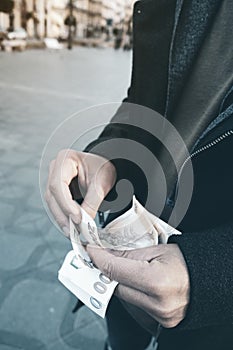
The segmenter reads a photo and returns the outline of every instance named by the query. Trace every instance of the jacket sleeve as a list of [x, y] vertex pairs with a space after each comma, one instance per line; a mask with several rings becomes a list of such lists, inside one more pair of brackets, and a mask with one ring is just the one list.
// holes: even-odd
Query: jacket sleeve
[[[84, 151], [90, 153], [95, 146], [96, 146], [107, 140], [118, 137], [123, 137], [127, 135], [127, 131], [124, 127], [124, 124], [121, 123], [121, 119], [124, 118], [124, 113], [126, 113], [127, 107], [127, 103], [130, 103], [130, 94], [131, 88], [129, 88], [127, 93], [127, 97], [123, 99], [121, 106], [119, 108], [111, 119], [109, 123], [104, 129], [101, 133], [96, 140], [94, 140], [86, 147]], [[106, 154], [104, 154], [104, 149], [99, 155], [106, 157]]]
[[[137, 153], [138, 165], [131, 160], [132, 156], [132, 152], [136, 152], [133, 148], [135, 142], [143, 146], [147, 149], [158, 148], [157, 141], [149, 132], [138, 126], [141, 118], [141, 108], [132, 103], [131, 88], [129, 88], [127, 98], [123, 100], [123, 102], [109, 123], [104, 129], [97, 139], [92, 142], [85, 148], [84, 152], [92, 153], [103, 157], [111, 161], [115, 166], [117, 174], [116, 184], [118, 184], [120, 180], [127, 180], [131, 185], [129, 189], [129, 195], [132, 187], [136, 196], [142, 203], [144, 202], [147, 194], [147, 180], [143, 171], [138, 164], [142, 164], [141, 163], [141, 154]], [[81, 200], [75, 194], [76, 192], [80, 193], [76, 189], [78, 184], [77, 177], [71, 181], [70, 189], [74, 199]], [[106, 199], [110, 201], [116, 198], [119, 195], [115, 187], [114, 187]], [[123, 201], [129, 203], [128, 197]], [[127, 208], [122, 208], [123, 212]]]
[[185, 258], [189, 272], [190, 277], [191, 293], [189, 306], [187, 312], [186, 317], [177, 328], [181, 330], [195, 329], [207, 326], [233, 323], [233, 293], [232, 289], [233, 285], [232, 261], [233, 253], [233, 222], [229, 222], [228, 224], [205, 231], [201, 232], [197, 232], [185, 233], [181, 236], [174, 236], [170, 237], [169, 242], [178, 244]]
[[[122, 179], [126, 179], [131, 183], [140, 199], [142, 196], [135, 189], [139, 187], [138, 184], [145, 184], [140, 187], [140, 193], [143, 193], [143, 190], [146, 185], [145, 180], [141, 171], [135, 164], [128, 159], [124, 157], [124, 153], [122, 151], [121, 140], [137, 140], [141, 143], [148, 138], [142, 136], [142, 131], [133, 126], [134, 122], [134, 115], [131, 110], [131, 98], [130, 93], [131, 89], [129, 87], [127, 97], [123, 100], [121, 105], [109, 123], [100, 134], [97, 139], [91, 142], [84, 150], [84, 152], [91, 153], [101, 156], [111, 161], [115, 166], [117, 174], [116, 184]], [[72, 180], [70, 186], [70, 190], [74, 199], [81, 202], [80, 193], [78, 189], [78, 182], [77, 177]], [[107, 197], [107, 200], [111, 201], [115, 199], [117, 194], [115, 187], [114, 187]], [[116, 151], [120, 154], [115, 158]], [[121, 150], [121, 151], [117, 151], [118, 145]], [[126, 208], [122, 208], [123, 212]], [[111, 142], [112, 139], [116, 142]]]

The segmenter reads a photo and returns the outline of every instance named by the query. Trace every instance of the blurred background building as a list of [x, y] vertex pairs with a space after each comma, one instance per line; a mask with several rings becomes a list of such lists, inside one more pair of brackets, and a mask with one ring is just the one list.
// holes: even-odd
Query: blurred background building
[[114, 28], [116, 28], [127, 31], [132, 14], [132, 7], [135, 0], [1, 0], [0, 5], [0, 27], [1, 31], [16, 31], [21, 28], [26, 31], [28, 38], [41, 39], [47, 37], [51, 38], [66, 39], [69, 33], [69, 25], [72, 24], [73, 38], [104, 37], [108, 40], [111, 36]]

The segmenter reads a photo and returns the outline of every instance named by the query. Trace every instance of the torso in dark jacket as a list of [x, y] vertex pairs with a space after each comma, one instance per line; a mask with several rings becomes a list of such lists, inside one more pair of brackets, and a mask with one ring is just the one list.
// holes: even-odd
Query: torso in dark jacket
[[[214, 229], [232, 220], [233, 174], [232, 152], [233, 148], [233, 134], [225, 136], [217, 142], [218, 138], [233, 129], [233, 99], [230, 91], [233, 85], [233, 59], [232, 40], [233, 2], [229, 0], [196, 0], [192, 1], [174, 0], [143, 0], [136, 3], [134, 11], [134, 51], [132, 81], [127, 101], [133, 103], [148, 107], [160, 113], [174, 125], [184, 139], [190, 152], [194, 152], [214, 142], [212, 146], [193, 156], [194, 188], [192, 199], [187, 213], [179, 227], [184, 232], [194, 232], [205, 234], [205, 230]], [[204, 300], [196, 279], [194, 298], [200, 297], [200, 305], [205, 315], [195, 306], [197, 312], [191, 308], [187, 321], [179, 328], [162, 332], [160, 350], [206, 350], [221, 349], [225, 350], [233, 348], [233, 321], [232, 300], [227, 293], [221, 302], [211, 290]], [[126, 137], [144, 140], [143, 133], [139, 135], [119, 124], [117, 125], [113, 123], [106, 127], [97, 142], [103, 139]], [[171, 196], [177, 181], [177, 175], [172, 169], [170, 159], [163, 150], [160, 155], [168, 183], [168, 195]], [[185, 235], [179, 239], [191, 274], [194, 269], [187, 255], [195, 241], [191, 235], [187, 238], [188, 244], [182, 245], [182, 240], [187, 240]], [[214, 248], [218, 243], [215, 233], [214, 244], [209, 243], [214, 253], [210, 256], [215, 262], [209, 265], [223, 268], [224, 263], [218, 264], [219, 250], [216, 257]], [[233, 239], [231, 235], [229, 242], [226, 259], [227, 268], [229, 269], [230, 254], [233, 255]], [[220, 281], [227, 292], [228, 287], [232, 290], [232, 277], [226, 273], [226, 278]], [[220, 114], [223, 120], [202, 138], [208, 127]], [[143, 191], [143, 182], [140, 176], [135, 186], [139, 198]], [[131, 172], [120, 162], [118, 171], [124, 175]], [[208, 263], [204, 263], [206, 271], [202, 275], [211, 276], [211, 271], [208, 271]], [[221, 270], [214, 277], [217, 286]], [[199, 263], [202, 264], [205, 258], [202, 253]], [[181, 165], [184, 160], [181, 151], [180, 157]], [[134, 169], [132, 173], [134, 178], [136, 173]], [[182, 177], [178, 186], [182, 186]], [[221, 306], [225, 313], [221, 313]]]

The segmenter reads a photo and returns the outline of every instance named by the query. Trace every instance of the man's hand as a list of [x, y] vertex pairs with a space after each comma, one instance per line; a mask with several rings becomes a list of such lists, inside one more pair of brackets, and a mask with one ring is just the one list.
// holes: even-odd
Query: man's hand
[[56, 159], [51, 162], [50, 166], [49, 175], [45, 197], [49, 208], [57, 222], [65, 234], [69, 237], [69, 216], [71, 215], [73, 221], [78, 224], [81, 220], [80, 206], [72, 199], [72, 196], [69, 187], [72, 180], [78, 175], [79, 187], [82, 193], [85, 193], [84, 200], [82, 204], [82, 207], [93, 219], [101, 203], [114, 184], [116, 179], [116, 172], [115, 168], [111, 162], [97, 155], [69, 150], [62, 150], [58, 155]]
[[137, 306], [145, 311], [162, 325], [167, 328], [171, 328], [176, 326], [184, 319], [189, 301], [189, 293], [190, 287], [188, 270], [183, 256], [177, 244], [167, 244], [131, 251], [119, 252], [107, 250], [91, 246], [87, 246], [87, 250], [94, 263], [108, 277], [119, 282], [116, 292], [117, 296], [130, 303]]

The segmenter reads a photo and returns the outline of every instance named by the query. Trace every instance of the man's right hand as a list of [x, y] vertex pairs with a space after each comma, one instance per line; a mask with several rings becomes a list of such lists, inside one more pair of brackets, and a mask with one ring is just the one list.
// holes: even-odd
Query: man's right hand
[[73, 199], [69, 187], [72, 180], [77, 176], [78, 176], [79, 187], [82, 193], [85, 193], [83, 202], [81, 206], [92, 218], [94, 218], [101, 203], [105, 197], [112, 188], [116, 180], [116, 171], [114, 165], [109, 161], [102, 157], [90, 153], [78, 152], [74, 150], [64, 150], [59, 152], [55, 160], [51, 161], [45, 198], [49, 208], [58, 224], [66, 235], [69, 236], [69, 215], [77, 225], [81, 220], [81, 214], [80, 207]]

